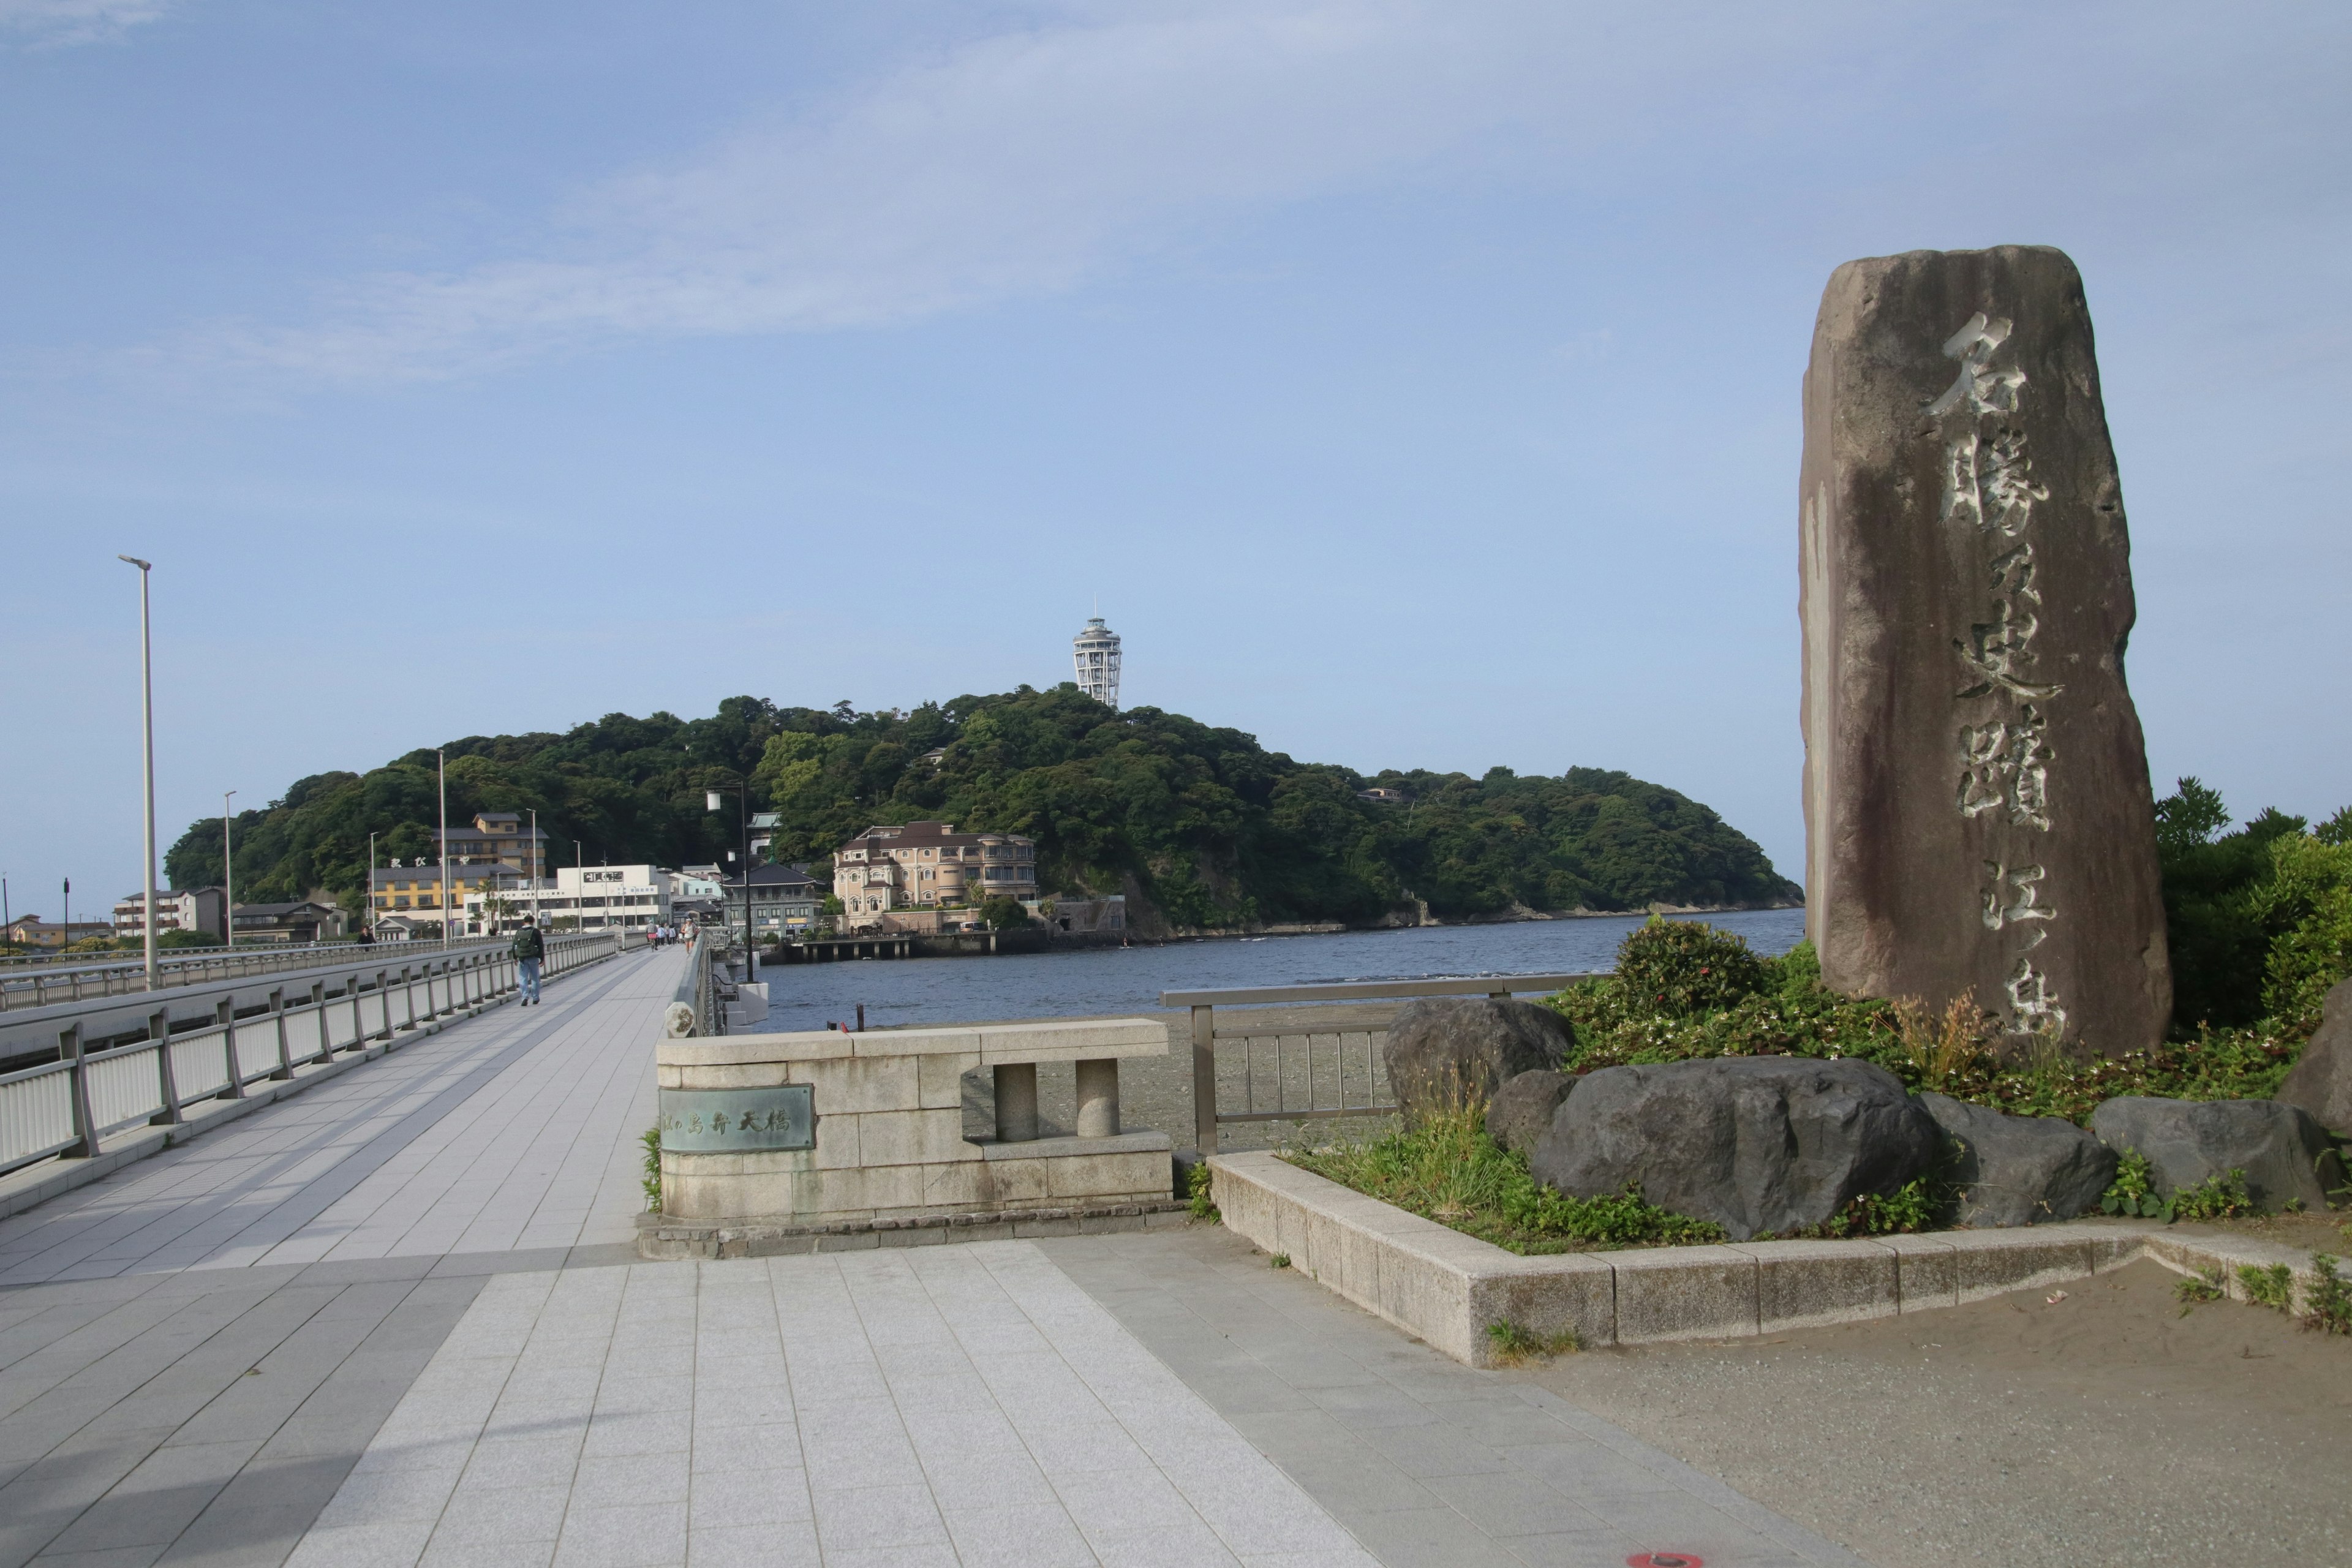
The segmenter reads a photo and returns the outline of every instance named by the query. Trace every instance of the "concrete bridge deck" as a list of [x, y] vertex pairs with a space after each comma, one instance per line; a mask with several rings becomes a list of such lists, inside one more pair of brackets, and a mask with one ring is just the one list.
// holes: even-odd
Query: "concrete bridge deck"
[[640, 1132], [653, 1121], [652, 1044], [683, 955], [629, 953], [551, 983], [542, 1008], [499, 1007], [0, 1223], [0, 1565], [366, 1564], [1251, 1564], [1254, 1568], [1622, 1563], [1637, 1552], [1682, 1551], [1717, 1565], [1846, 1563], [1851, 1556], [1517, 1377], [1460, 1368], [1208, 1227], [707, 1264], [635, 1262]]

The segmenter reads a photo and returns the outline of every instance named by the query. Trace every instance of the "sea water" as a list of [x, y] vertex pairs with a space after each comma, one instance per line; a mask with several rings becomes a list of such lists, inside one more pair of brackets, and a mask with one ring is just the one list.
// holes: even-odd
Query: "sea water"
[[[1162, 991], [1286, 986], [1393, 979], [1594, 972], [1611, 968], [1617, 947], [1644, 917], [1626, 916], [1279, 937], [1211, 939], [1127, 947], [949, 958], [866, 959], [827, 963], [762, 966], [771, 1009], [761, 1031], [814, 1030], [855, 1020], [863, 1003], [867, 1028], [1065, 1016], [1121, 1016], [1158, 1011]], [[1778, 955], [1802, 939], [1804, 910], [1779, 910], [1695, 916], [1743, 937], [1760, 954]]]

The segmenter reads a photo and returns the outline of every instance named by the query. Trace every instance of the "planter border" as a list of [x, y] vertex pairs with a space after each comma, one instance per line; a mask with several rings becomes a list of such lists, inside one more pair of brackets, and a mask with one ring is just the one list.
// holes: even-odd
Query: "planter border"
[[2273, 1243], [2140, 1220], [2093, 1219], [2001, 1230], [1964, 1230], [1831, 1241], [1777, 1241], [1523, 1257], [1316, 1175], [1265, 1151], [1212, 1156], [1213, 1195], [1228, 1227], [1365, 1310], [1470, 1366], [1496, 1365], [1486, 1329], [1505, 1321], [1541, 1336], [1571, 1331], [1584, 1347], [1729, 1339], [1959, 1305], [2009, 1291], [2085, 1279], [2146, 1258], [2182, 1273], [2219, 1268], [2228, 1297], [2244, 1300], [2238, 1266], [2287, 1263], [2305, 1292], [2313, 1278], [2309, 1253]]

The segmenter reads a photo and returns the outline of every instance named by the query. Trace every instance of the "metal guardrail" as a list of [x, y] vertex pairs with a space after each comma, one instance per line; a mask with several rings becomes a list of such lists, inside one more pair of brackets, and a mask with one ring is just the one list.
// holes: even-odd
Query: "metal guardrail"
[[[299, 946], [194, 950], [195, 956], [158, 961], [156, 990], [205, 984], [243, 976], [361, 962], [371, 953], [383, 958], [414, 947], [437, 955], [502, 947], [509, 939], [469, 939], [443, 949], [438, 942], [365, 944], [348, 942]], [[0, 973], [0, 1012], [19, 1011], [97, 997], [140, 994], [147, 992], [142, 959], [121, 963], [80, 964], [73, 967], [28, 967]]]
[[[310, 967], [306, 973], [287, 973], [263, 994], [236, 983], [155, 993], [142, 1026], [125, 1042], [114, 1029], [142, 1004], [92, 999], [11, 1022], [0, 1044], [20, 1060], [28, 1047], [56, 1050], [58, 1059], [0, 1076], [0, 1173], [53, 1155], [95, 1156], [106, 1136], [138, 1125], [181, 1122], [188, 1106], [211, 1098], [239, 1098], [256, 1081], [291, 1079], [294, 1070], [514, 991], [518, 967], [506, 942], [493, 942], [393, 963], [384, 948], [359, 949], [364, 962]], [[556, 975], [616, 953], [620, 947], [612, 934], [551, 937], [541, 973]]]
[[[1390, 1002], [1439, 996], [1507, 997], [1516, 993], [1550, 993], [1591, 976], [1584, 973], [1547, 973], [1161, 993], [1160, 1005], [1191, 1009], [1195, 1137], [1203, 1154], [1218, 1152], [1220, 1124], [1373, 1116], [1396, 1110], [1374, 1037], [1384, 1037], [1392, 1008], [1367, 1007], [1360, 1017], [1284, 1018], [1281, 1010], [1307, 1004]], [[1216, 1045], [1222, 1040], [1238, 1043], [1241, 1109], [1227, 1111], [1221, 1103]], [[1231, 1027], [1221, 1024], [1214, 1010], [1220, 1005], [1273, 1009], [1244, 1014]], [[1361, 1037], [1361, 1070], [1349, 1077], [1350, 1040]], [[1331, 1041], [1328, 1074], [1318, 1059], [1318, 1040]], [[1287, 1043], [1303, 1043], [1303, 1063], [1288, 1059]], [[1271, 1042], [1271, 1083], [1263, 1073], [1265, 1042]], [[1294, 1091], [1303, 1094], [1303, 1107], [1289, 1103]], [[1259, 1105], [1262, 1084], [1272, 1107]]]

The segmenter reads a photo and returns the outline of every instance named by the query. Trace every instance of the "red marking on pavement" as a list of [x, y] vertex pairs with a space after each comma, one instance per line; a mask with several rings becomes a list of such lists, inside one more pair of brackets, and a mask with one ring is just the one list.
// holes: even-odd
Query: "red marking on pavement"
[[1694, 1554], [1671, 1552], [1657, 1552], [1636, 1554], [1626, 1559], [1628, 1568], [1704, 1568], [1704, 1560]]

